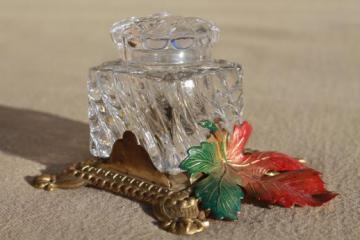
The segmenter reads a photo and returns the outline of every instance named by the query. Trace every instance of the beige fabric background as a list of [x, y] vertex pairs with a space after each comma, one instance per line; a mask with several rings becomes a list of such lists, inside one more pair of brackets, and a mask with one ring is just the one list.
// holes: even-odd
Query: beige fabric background
[[49, 193], [32, 188], [27, 181], [44, 169], [54, 171], [71, 162], [79, 161], [88, 155], [88, 138], [86, 81], [88, 68], [103, 61], [117, 58], [117, 53], [109, 37], [108, 30], [112, 23], [127, 16], [148, 14], [162, 10], [167, 10], [178, 14], [198, 16], [215, 21], [222, 29], [221, 40], [214, 51], [215, 56], [243, 63], [245, 70], [245, 80], [246, 116], [255, 129], [249, 146], [261, 149], [271, 149], [305, 157], [313, 167], [323, 172], [328, 188], [339, 192], [340, 196], [322, 208], [303, 208], [287, 209], [276, 207], [269, 209], [244, 204], [238, 222], [224, 222], [212, 221], [210, 229], [189, 239], [315, 239], [360, 239], [359, 217], [360, 143], [360, 1], [313, 0], [301, 1], [185, 1], [104, 1], [88, 0], [58, 1], [40, 0], [34, 1], [0, 0], [0, 239], [32, 239], [183, 239], [158, 229], [148, 211], [136, 203], [118, 196], [90, 188], [68, 191], [57, 191]]

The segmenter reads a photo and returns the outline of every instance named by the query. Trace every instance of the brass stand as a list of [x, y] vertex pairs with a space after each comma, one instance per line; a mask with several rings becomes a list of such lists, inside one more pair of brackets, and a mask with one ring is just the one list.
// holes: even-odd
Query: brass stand
[[123, 138], [118, 140], [114, 143], [112, 152], [109, 159], [94, 159], [81, 162], [70, 167], [63, 174], [57, 175], [51, 175], [45, 174], [36, 177], [34, 181], [34, 187], [50, 191], [57, 189], [67, 189], [78, 188], [84, 186], [91, 186], [101, 189], [152, 205], [155, 218], [159, 221], [159, 226], [167, 231], [178, 234], [185, 234], [190, 235], [204, 230], [210, 224], [206, 220], [205, 212], [200, 210], [198, 206], [198, 200], [190, 196], [190, 183], [188, 177], [183, 174], [172, 176], [160, 172], [154, 167], [148, 154], [144, 148], [138, 144], [134, 134], [128, 131], [124, 133]]

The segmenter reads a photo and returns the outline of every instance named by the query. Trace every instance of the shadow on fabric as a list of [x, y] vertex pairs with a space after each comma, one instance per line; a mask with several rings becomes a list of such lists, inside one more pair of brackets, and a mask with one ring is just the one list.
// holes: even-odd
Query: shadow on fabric
[[47, 113], [24, 109], [9, 107], [0, 105], [0, 151], [1, 151], [43, 164], [47, 167], [43, 170], [49, 173], [55, 173], [61, 171], [67, 165], [79, 161], [81, 161], [90, 156], [89, 151], [89, 130], [87, 124], [77, 121], [68, 119]]
[[[89, 128], [87, 124], [77, 121], [46, 113], [31, 110], [8, 107], [0, 105], [0, 151], [14, 155], [43, 164], [46, 168], [42, 171], [43, 173], [54, 174], [61, 172], [70, 164], [90, 158], [89, 147]], [[139, 203], [145, 213], [151, 216], [152, 208], [145, 204]], [[33, 182], [34, 176], [25, 176], [24, 178], [30, 185]]]

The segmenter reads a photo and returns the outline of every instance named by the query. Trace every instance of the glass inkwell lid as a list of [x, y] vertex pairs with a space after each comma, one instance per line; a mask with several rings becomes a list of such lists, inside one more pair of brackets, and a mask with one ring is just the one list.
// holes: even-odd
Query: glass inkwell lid
[[210, 51], [213, 44], [218, 40], [219, 30], [216, 26], [208, 21], [199, 18], [174, 16], [167, 13], [162, 13], [153, 15], [149, 17], [134, 17], [115, 23], [111, 30], [112, 38], [117, 47], [123, 52], [123, 58], [126, 62], [133, 63], [154, 65], [155, 64], [191, 64], [210, 59], [211, 55]]

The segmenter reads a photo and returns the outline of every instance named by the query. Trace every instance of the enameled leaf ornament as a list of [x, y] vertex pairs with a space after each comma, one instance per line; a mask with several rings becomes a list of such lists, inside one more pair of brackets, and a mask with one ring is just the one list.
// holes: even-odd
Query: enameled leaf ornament
[[259, 151], [245, 151], [245, 146], [252, 130], [251, 125], [246, 121], [239, 125], [235, 125], [231, 135], [211, 121], [206, 120], [199, 123], [201, 126], [209, 129], [210, 133], [207, 141], [201, 143], [200, 146], [194, 146], [189, 149], [187, 158], [180, 163], [180, 168], [184, 170], [191, 176], [202, 173], [206, 176], [195, 183], [194, 191], [195, 195], [201, 202], [204, 209], [210, 210], [212, 216], [217, 219], [237, 220], [237, 214], [240, 210], [241, 201], [245, 196], [250, 199], [268, 204], [277, 204], [287, 208], [295, 205], [300, 206], [319, 206], [335, 197], [337, 193], [331, 192], [326, 189], [322, 180], [319, 172], [306, 166], [297, 159], [281, 153], [270, 151], [261, 152]]

